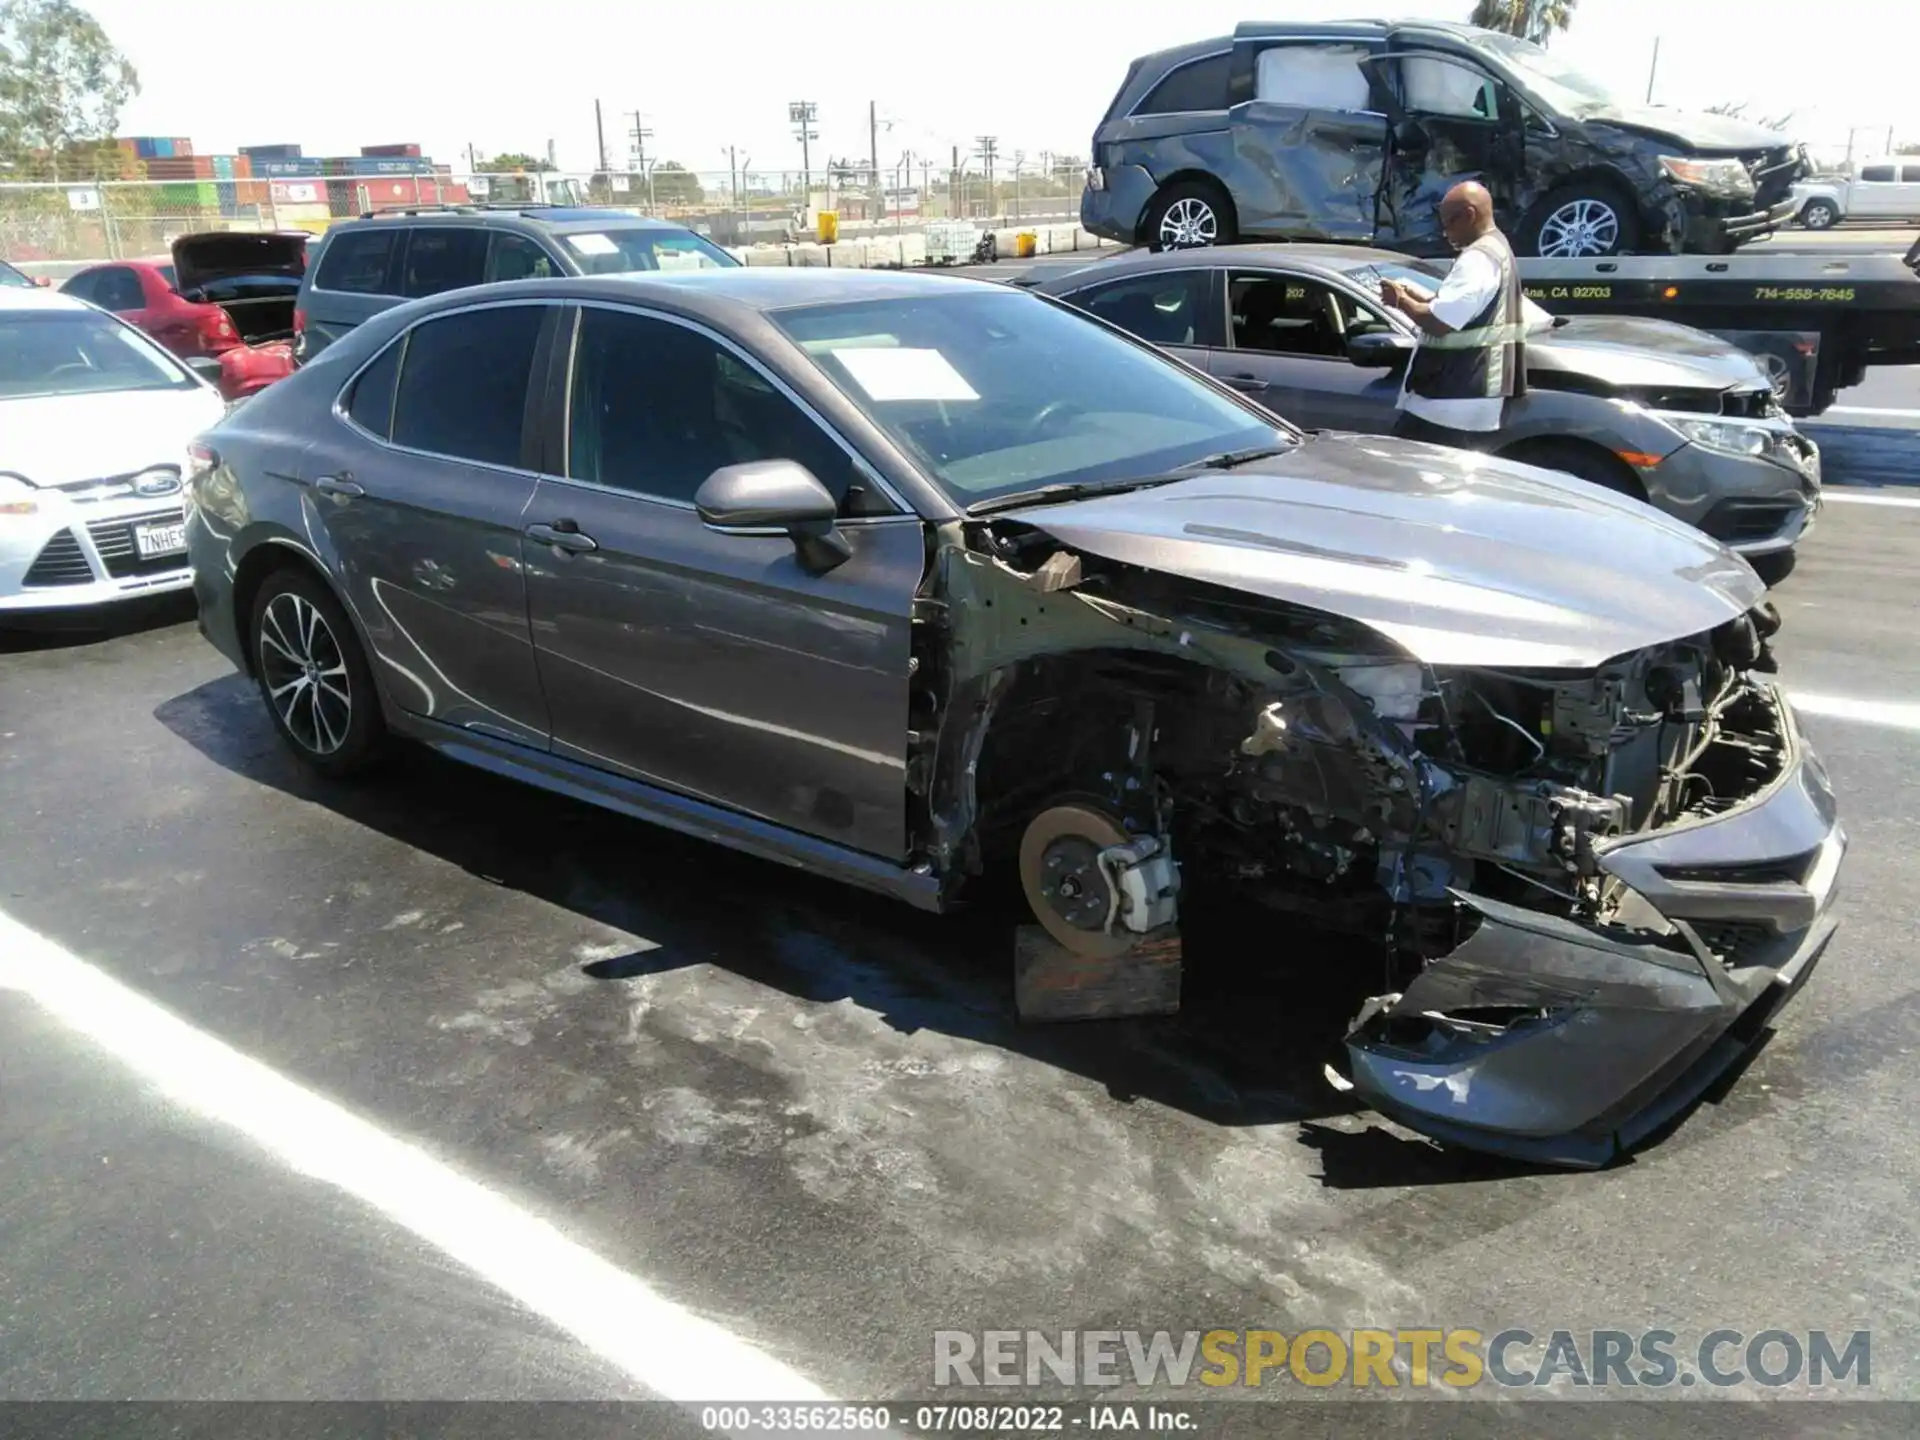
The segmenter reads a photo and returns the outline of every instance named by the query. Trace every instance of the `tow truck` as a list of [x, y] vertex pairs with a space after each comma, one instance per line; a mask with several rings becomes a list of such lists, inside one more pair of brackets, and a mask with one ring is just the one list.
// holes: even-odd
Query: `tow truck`
[[1668, 319], [1717, 335], [1756, 356], [1771, 374], [1781, 406], [1794, 416], [1815, 416], [1833, 405], [1836, 392], [1859, 383], [1870, 366], [1920, 364], [1920, 242], [1906, 254], [1851, 255], [1738, 253], [1728, 256], [1627, 256], [1598, 259], [1521, 259], [1519, 265], [1526, 296], [1553, 314], [1619, 314]]

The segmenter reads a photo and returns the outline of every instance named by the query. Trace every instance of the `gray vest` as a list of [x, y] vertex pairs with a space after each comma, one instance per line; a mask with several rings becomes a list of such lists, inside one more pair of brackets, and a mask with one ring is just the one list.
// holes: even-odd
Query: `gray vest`
[[1442, 337], [1423, 333], [1409, 372], [1407, 390], [1423, 398], [1436, 400], [1506, 398], [1526, 394], [1524, 296], [1515, 258], [1506, 238], [1495, 230], [1465, 248], [1483, 253], [1497, 264], [1502, 281], [1491, 300], [1466, 326]]

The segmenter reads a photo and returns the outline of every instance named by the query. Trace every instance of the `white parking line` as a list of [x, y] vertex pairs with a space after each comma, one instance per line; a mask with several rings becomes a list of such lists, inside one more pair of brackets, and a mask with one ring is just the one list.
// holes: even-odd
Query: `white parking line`
[[810, 1381], [723, 1329], [659, 1295], [641, 1280], [566, 1238], [555, 1227], [421, 1151], [183, 1021], [63, 948], [0, 912], [0, 988], [21, 992], [187, 1110], [239, 1132], [297, 1173], [337, 1187], [417, 1236], [573, 1336], [654, 1394], [671, 1401], [812, 1401], [826, 1398]]
[[1894, 728], [1920, 731], [1920, 703], [1868, 700], [1803, 693], [1789, 691], [1792, 707], [1799, 713], [1827, 716]]
[[1823, 488], [1823, 502], [1872, 505], [1896, 508], [1920, 508], [1920, 497], [1887, 495], [1876, 493], [1855, 493], [1830, 485]]

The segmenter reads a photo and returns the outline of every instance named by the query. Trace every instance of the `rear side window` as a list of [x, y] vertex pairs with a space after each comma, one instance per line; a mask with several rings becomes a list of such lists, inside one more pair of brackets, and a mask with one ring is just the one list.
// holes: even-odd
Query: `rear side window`
[[96, 272], [91, 295], [87, 297], [102, 308], [118, 312], [123, 312], [142, 309], [145, 305], [145, 296], [138, 277], [133, 271], [124, 267], [113, 267]]
[[1216, 343], [1217, 327], [1209, 310], [1210, 274], [1202, 270], [1170, 273], [1156, 273], [1112, 282], [1068, 297], [1072, 304], [1150, 343], [1162, 345], [1207, 345]]
[[549, 306], [515, 305], [477, 310], [425, 321], [410, 331], [395, 397], [392, 430], [393, 443], [435, 454], [503, 467], [520, 467], [524, 409], [540, 330]]
[[1275, 45], [1260, 52], [1255, 63], [1255, 99], [1294, 107], [1349, 112], [1365, 112], [1372, 109], [1371, 85], [1360, 64], [1370, 56], [1368, 48], [1359, 44], [1302, 44]]
[[1226, 108], [1231, 54], [1222, 53], [1186, 62], [1174, 69], [1155, 85], [1136, 107], [1134, 113], [1142, 115], [1218, 110]]
[[396, 228], [336, 232], [326, 246], [313, 285], [319, 289], [352, 293], [385, 294], [387, 273], [395, 242], [404, 233]]
[[1902, 168], [1901, 177], [1902, 183], [1909, 184], [1920, 183], [1920, 165], [1907, 165]]
[[383, 439], [390, 439], [393, 405], [404, 340], [390, 345], [355, 381], [347, 398], [346, 411], [355, 424]]
[[420, 298], [482, 283], [486, 267], [488, 233], [479, 229], [424, 227], [411, 232], [406, 253], [402, 294], [408, 298]]

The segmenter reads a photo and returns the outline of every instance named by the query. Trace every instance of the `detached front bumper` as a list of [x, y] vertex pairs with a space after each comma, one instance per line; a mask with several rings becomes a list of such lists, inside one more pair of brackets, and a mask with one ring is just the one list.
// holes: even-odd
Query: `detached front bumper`
[[1678, 1115], [1746, 1052], [1812, 973], [1838, 925], [1831, 913], [1847, 841], [1824, 768], [1802, 738], [1789, 704], [1775, 687], [1761, 691], [1785, 750], [1782, 772], [1769, 784], [1729, 810], [1596, 846], [1601, 867], [1647, 907], [1648, 927], [1584, 924], [1464, 894], [1457, 897], [1478, 916], [1477, 929], [1452, 952], [1429, 965], [1401, 994], [1372, 1001], [1346, 1039], [1354, 1087], [1377, 1110], [1440, 1141], [1555, 1165], [1602, 1166]]
[[1676, 187], [1668, 212], [1669, 231], [1679, 240], [1679, 253], [1725, 254], [1739, 245], [1765, 237], [1792, 223], [1799, 210], [1792, 197], [1756, 210], [1751, 195], [1743, 199], [1689, 188]]

